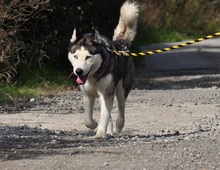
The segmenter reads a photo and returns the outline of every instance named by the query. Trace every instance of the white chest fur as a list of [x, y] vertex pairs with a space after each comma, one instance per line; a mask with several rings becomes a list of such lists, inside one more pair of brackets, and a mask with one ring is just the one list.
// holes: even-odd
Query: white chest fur
[[92, 77], [88, 77], [87, 81], [84, 85], [80, 86], [81, 90], [86, 94], [93, 95], [97, 97], [104, 94], [110, 90], [107, 89], [111, 89], [115, 88], [113, 86], [113, 78], [111, 74], [108, 74], [108, 75], [102, 78], [97, 81]]

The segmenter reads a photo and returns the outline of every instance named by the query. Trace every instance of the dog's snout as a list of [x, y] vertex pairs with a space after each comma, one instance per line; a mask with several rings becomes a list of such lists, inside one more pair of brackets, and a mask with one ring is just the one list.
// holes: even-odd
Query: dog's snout
[[83, 70], [81, 68], [77, 68], [76, 71], [75, 71], [78, 76], [81, 76], [83, 74]]

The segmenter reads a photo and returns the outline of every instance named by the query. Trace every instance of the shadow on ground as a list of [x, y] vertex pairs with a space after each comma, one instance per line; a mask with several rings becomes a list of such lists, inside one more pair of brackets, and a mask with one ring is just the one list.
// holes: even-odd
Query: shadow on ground
[[[93, 147], [95, 148], [105, 146], [111, 146], [124, 144], [128, 142], [150, 142], [158, 140], [170, 139], [175, 140], [183, 140], [184, 137], [192, 134], [199, 133], [207, 131], [202, 129], [186, 133], [180, 133], [179, 131], [169, 132], [162, 132], [158, 134], [142, 135], [132, 134], [132, 132], [124, 132], [119, 136], [115, 135], [104, 140], [95, 140], [90, 138], [96, 133], [92, 131], [86, 132], [80, 132], [75, 130], [71, 131], [55, 131], [47, 129], [43, 129], [33, 128], [26, 126], [21, 126], [17, 127], [13, 126], [0, 126], [0, 160], [5, 161], [26, 159], [30, 159], [41, 158], [46, 156], [65, 155], [86, 154], [91, 154], [97, 152], [94, 150], [83, 150], [79, 148]], [[98, 152], [106, 153], [111, 154], [117, 154], [119, 153], [104, 151], [97, 151]]]
[[[64, 151], [60, 151], [60, 149], [71, 148], [76, 148], [83, 145], [87, 146], [88, 145], [92, 146], [95, 145], [94, 141], [88, 138], [94, 134], [94, 132], [80, 132], [75, 130], [71, 131], [55, 131], [47, 129], [43, 129], [33, 128], [26, 126], [17, 126], [19, 127], [11, 126], [0, 126], [0, 159], [4, 160], [27, 159], [32, 159], [36, 157], [42, 156], [63, 155], [68, 154]], [[71, 154], [75, 154], [79, 151], [75, 151]]]

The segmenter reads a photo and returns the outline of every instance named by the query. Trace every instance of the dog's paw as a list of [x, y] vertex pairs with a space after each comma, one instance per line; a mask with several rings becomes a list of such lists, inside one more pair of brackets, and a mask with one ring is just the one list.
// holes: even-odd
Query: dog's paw
[[101, 140], [106, 139], [106, 133], [105, 133], [102, 131], [97, 131], [96, 135], [92, 137], [93, 139], [97, 140]]
[[90, 129], [95, 129], [98, 125], [98, 123], [94, 120], [90, 121], [92, 122], [85, 122], [85, 126]]
[[107, 129], [107, 133], [106, 131], [107, 136], [113, 136], [113, 124], [110, 124]]
[[90, 138], [90, 139], [96, 141], [101, 141], [99, 142], [104, 141], [106, 140], [106, 137], [101, 136], [97, 135], [96, 135], [91, 137]]
[[120, 133], [122, 130], [124, 126], [124, 120], [116, 120], [116, 129], [117, 133]]
[[112, 137], [114, 135], [113, 132], [107, 132], [106, 136], [108, 137]]
[[116, 127], [116, 131], [117, 133], [121, 133], [123, 128], [124, 127]]

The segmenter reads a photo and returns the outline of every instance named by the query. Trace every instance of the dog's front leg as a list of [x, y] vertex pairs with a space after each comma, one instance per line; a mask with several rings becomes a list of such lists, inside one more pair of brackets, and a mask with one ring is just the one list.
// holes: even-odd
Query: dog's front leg
[[89, 95], [84, 95], [84, 100], [85, 116], [85, 126], [91, 129], [95, 129], [98, 125], [96, 121], [93, 118], [93, 111], [95, 99], [95, 96]]
[[106, 136], [107, 127], [111, 117], [111, 113], [113, 105], [114, 96], [112, 95], [102, 95], [100, 96], [101, 108], [101, 114], [99, 123], [97, 132], [94, 138], [105, 138]]

